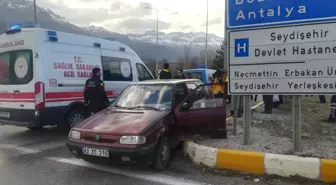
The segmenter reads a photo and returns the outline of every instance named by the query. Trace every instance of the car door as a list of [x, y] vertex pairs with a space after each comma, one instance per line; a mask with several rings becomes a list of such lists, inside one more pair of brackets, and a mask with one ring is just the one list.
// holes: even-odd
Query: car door
[[185, 100], [180, 103], [174, 110], [179, 128], [187, 134], [195, 134], [206, 135], [211, 136], [215, 138], [226, 138], [226, 104], [224, 98], [215, 98], [211, 91], [211, 84], [204, 84], [197, 86], [197, 88], [189, 94]]

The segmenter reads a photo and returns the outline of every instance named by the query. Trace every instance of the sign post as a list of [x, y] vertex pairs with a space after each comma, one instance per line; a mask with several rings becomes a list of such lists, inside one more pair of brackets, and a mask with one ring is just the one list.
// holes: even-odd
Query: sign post
[[294, 95], [293, 102], [293, 147], [295, 151], [301, 151], [301, 112], [300, 95], [309, 95], [314, 94], [319, 95], [332, 94], [336, 94], [336, 50], [336, 12], [334, 9], [336, 1], [323, 0], [226, 0], [226, 27], [229, 31], [228, 44], [229, 94], [239, 96], [244, 96], [244, 143], [249, 143], [250, 139], [250, 110], [246, 108], [250, 103], [249, 95]]
[[251, 102], [250, 98], [252, 98], [248, 95], [249, 96], [244, 96], [244, 109], [243, 107], [244, 115], [244, 133], [243, 144], [246, 145], [247, 145], [251, 144], [250, 139], [251, 141], [250, 136], [251, 119]]
[[293, 148], [295, 152], [300, 152], [301, 150], [301, 107], [300, 96], [293, 96], [292, 103], [292, 112], [293, 136]]
[[239, 105], [240, 101], [239, 103], [240, 98], [236, 95], [232, 96], [231, 96], [233, 100], [233, 101], [230, 102], [233, 103], [234, 109], [233, 125], [233, 135], [236, 135], [237, 133], [237, 127], [238, 115]]

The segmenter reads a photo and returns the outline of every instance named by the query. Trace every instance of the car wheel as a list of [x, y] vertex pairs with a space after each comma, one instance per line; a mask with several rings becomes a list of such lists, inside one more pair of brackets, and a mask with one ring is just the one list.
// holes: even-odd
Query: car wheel
[[79, 108], [75, 109], [74, 109], [68, 113], [65, 120], [65, 124], [63, 123], [58, 124], [58, 127], [62, 130], [68, 130], [70, 129], [79, 123], [83, 120], [85, 119], [85, 115], [83, 110]]
[[163, 137], [158, 144], [155, 156], [154, 164], [154, 168], [158, 169], [159, 170], [164, 170], [168, 168], [170, 164], [171, 160], [171, 148], [170, 143], [168, 139], [169, 138]]

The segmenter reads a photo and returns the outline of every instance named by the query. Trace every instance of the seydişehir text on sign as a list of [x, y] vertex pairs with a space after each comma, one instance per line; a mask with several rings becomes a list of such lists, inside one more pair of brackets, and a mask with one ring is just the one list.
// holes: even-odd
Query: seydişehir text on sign
[[309, 21], [318, 22], [324, 20], [336, 19], [336, 13], [333, 7], [336, 7], [336, 2], [328, 0], [261, 0], [228, 0], [227, 12], [228, 14], [228, 28], [239, 28], [255, 26], [260, 26], [264, 27], [268, 25], [286, 24], [290, 24]]
[[[287, 82], [289, 81], [285, 82], [285, 83], [287, 87], [282, 86], [281, 87], [279, 83], [266, 82], [264, 83], [258, 82], [242, 83], [238, 83], [234, 82], [233, 85], [234, 83], [233, 90], [231, 87], [231, 92], [237, 91], [244, 92], [256, 92], [260, 91], [269, 92], [291, 92], [302, 91], [300, 92], [308, 91], [312, 92], [314, 91], [321, 92], [325, 91], [336, 90], [336, 81], [332, 82], [301, 82], [297, 83], [293, 82]], [[282, 90], [285, 89], [285, 91]]]

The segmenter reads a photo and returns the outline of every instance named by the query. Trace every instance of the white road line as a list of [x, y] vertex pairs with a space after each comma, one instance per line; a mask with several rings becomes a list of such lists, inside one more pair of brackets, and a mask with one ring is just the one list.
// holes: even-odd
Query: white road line
[[43, 143], [35, 144], [36, 145], [31, 145], [30, 148], [41, 151], [43, 151], [56, 148], [64, 146], [66, 146], [66, 140], [54, 140], [56, 141], [51, 141]]
[[113, 173], [119, 175], [127, 176], [128, 177], [140, 179], [148, 181], [160, 183], [168, 185], [206, 185], [206, 183], [202, 183], [188, 180], [166, 175], [156, 173], [144, 172], [135, 172], [127, 171], [110, 167], [100, 165], [86, 162], [82, 160], [76, 159], [62, 158], [52, 157], [48, 157], [49, 160], [51, 160], [59, 162], [73, 165], [83, 167], [89, 168], [101, 171]]
[[40, 150], [33, 149], [24, 147], [16, 146], [18, 145], [6, 144], [0, 144], [0, 148], [4, 148], [18, 151], [23, 154], [35, 154], [41, 152]]
[[22, 154], [34, 154], [39, 153], [43, 151], [47, 150], [64, 146], [66, 141], [62, 140], [57, 140], [59, 141], [52, 141], [44, 143], [40, 143], [33, 145], [32, 145], [28, 147], [22, 147], [17, 145], [7, 144], [0, 144], [0, 148], [10, 149], [11, 150], [15, 150], [21, 153]]

